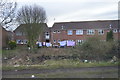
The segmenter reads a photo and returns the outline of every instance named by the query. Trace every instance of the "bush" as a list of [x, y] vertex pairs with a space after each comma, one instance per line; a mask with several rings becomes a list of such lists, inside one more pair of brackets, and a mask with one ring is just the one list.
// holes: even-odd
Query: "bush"
[[9, 41], [8, 46], [9, 44], [10, 49], [14, 49], [16, 46], [16, 42], [14, 41]]
[[80, 53], [80, 55], [82, 59], [93, 60], [102, 61], [103, 60], [110, 59], [110, 56], [114, 56], [111, 54], [110, 53], [113, 47], [114, 42], [110, 41], [112, 42], [108, 42], [100, 41], [101, 40], [97, 37], [90, 37], [92, 38], [88, 38], [86, 41], [86, 42], [83, 43], [79, 49], [81, 49], [79, 50], [83, 52]]
[[106, 41], [113, 41], [113, 31], [112, 30], [109, 32], [107, 32]]

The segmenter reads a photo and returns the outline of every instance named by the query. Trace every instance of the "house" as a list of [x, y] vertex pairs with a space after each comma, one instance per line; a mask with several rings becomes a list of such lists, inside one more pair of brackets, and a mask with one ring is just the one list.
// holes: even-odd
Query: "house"
[[106, 40], [107, 31], [108, 33], [111, 29], [113, 31], [114, 39], [115, 40], [119, 40], [120, 38], [120, 31], [119, 26], [120, 28], [119, 21], [117, 20], [104, 20], [100, 21], [88, 21], [72, 22], [62, 22], [54, 23], [51, 29], [51, 37], [50, 41], [54, 44], [56, 43], [56, 44], [61, 41], [66, 40], [70, 41], [74, 41], [79, 44], [83, 42], [88, 38], [91, 37], [96, 36], [101, 37], [99, 38], [103, 41], [107, 41]]
[[[87, 40], [87, 38], [95, 36], [99, 37], [102, 41], [106, 41], [106, 36], [108, 31], [109, 32], [111, 29], [113, 32], [114, 41], [115, 40], [120, 40], [120, 31], [119, 26], [120, 28], [119, 20], [99, 20], [97, 21], [87, 21], [71, 22], [60, 22], [54, 23], [52, 27], [49, 28], [46, 23], [42, 23], [42, 24], [44, 27], [43, 33], [38, 37], [38, 41], [45, 42], [50, 42], [55, 45], [58, 44], [59, 44], [60, 41], [73, 41], [77, 44], [80, 44]], [[25, 27], [26, 24], [21, 24], [14, 32], [14, 38], [18, 45], [19, 44], [27, 44], [27, 39], [24, 32], [23, 27]]]
[[[24, 30], [24, 26], [25, 28], [27, 24], [22, 24], [16, 28], [14, 32], [14, 40], [15, 40], [17, 44], [27, 44], [28, 40], [26, 36], [26, 34]], [[46, 23], [40, 23], [42, 24], [37, 24], [44, 27], [44, 29], [41, 35], [39, 35], [38, 40], [39, 41], [44, 42], [48, 41], [49, 42], [50, 41], [50, 37], [49, 33], [50, 33], [49, 29]], [[29, 25], [33, 26], [35, 25], [31, 24]]]
[[0, 44], [3, 46], [1, 47], [0, 48], [6, 48], [8, 45], [7, 46], [8, 42], [9, 41], [10, 41], [12, 37], [13, 33], [11, 31], [7, 31], [5, 28], [1, 27], [0, 28]]

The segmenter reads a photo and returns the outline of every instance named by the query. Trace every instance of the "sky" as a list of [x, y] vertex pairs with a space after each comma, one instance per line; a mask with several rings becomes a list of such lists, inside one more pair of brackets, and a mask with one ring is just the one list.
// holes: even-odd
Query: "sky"
[[53, 23], [56, 22], [63, 22], [80, 21], [85, 21], [102, 20], [114, 20], [118, 19], [118, 4], [119, 0], [10, 0], [12, 1], [16, 1], [18, 4], [18, 9], [22, 7], [21, 6], [27, 5], [31, 5], [35, 4], [41, 6], [46, 10], [47, 18], [47, 23], [48, 27], [52, 27]]

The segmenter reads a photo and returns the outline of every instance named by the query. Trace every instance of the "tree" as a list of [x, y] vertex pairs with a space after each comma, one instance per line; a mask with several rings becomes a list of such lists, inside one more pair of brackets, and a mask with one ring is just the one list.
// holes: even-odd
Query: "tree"
[[25, 34], [26, 32], [26, 37], [28, 38], [29, 44], [30, 45], [32, 49], [36, 47], [35, 46], [36, 40], [37, 40], [39, 36], [42, 32], [44, 28], [42, 25], [43, 25], [44, 22], [45, 24], [46, 18], [46, 12], [45, 11], [42, 7], [35, 5], [31, 6], [23, 6], [18, 12], [17, 17], [17, 21], [21, 24], [26, 24], [26, 26], [24, 28]]
[[113, 41], [113, 31], [111, 29], [110, 32], [107, 32], [106, 41]]
[[0, 1], [0, 24], [1, 26], [5, 26], [6, 28], [10, 27], [8, 25], [12, 23], [14, 19], [15, 15], [15, 11], [17, 6], [17, 3], [15, 2], [10, 2], [3, 0], [5, 1], [1, 0]]

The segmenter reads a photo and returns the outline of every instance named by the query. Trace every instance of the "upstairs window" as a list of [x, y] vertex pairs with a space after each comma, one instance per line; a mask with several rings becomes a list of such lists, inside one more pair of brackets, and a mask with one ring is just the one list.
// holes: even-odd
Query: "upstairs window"
[[76, 30], [76, 35], [83, 35], [83, 30]]
[[117, 33], [117, 29], [115, 29], [114, 28], [113, 33]]
[[22, 32], [16, 32], [17, 37], [18, 36], [22, 36]]
[[92, 29], [88, 29], [90, 30], [87, 30], [87, 34], [90, 35], [94, 35], [95, 34], [95, 30]]
[[49, 32], [47, 32], [44, 34], [48, 36], [49, 34]]
[[57, 32], [58, 33], [60, 33], [59, 29]]
[[67, 33], [68, 35], [72, 35], [73, 33], [73, 31], [72, 30], [68, 30]]
[[56, 30], [54, 30], [53, 33], [56, 33]]
[[98, 30], [98, 34], [101, 35], [105, 34], [104, 33], [104, 30], [100, 30], [102, 29]]

